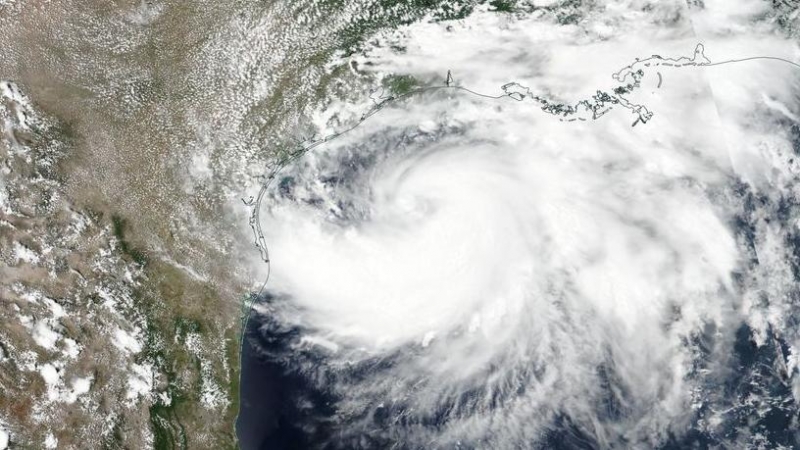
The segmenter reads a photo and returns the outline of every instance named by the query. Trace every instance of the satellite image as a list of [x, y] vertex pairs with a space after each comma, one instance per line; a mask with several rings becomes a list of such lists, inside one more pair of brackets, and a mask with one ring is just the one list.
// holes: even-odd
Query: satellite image
[[800, 449], [800, 3], [796, 0], [180, 0], [0, 0], [0, 449], [474, 450], [491, 449]]

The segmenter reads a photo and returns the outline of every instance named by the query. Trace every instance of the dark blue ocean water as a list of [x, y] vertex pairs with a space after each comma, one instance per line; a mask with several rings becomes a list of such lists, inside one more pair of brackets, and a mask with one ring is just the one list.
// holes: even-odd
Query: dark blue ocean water
[[[336, 415], [337, 401], [325, 388], [328, 378], [355, 386], [367, 377], [378, 377], [391, 372], [392, 357], [346, 370], [329, 370], [325, 355], [309, 350], [297, 353], [301, 331], [276, 322], [268, 317], [253, 314], [247, 323], [241, 351], [240, 413], [236, 426], [242, 450], [323, 449], [418, 449], [385, 438], [403, 434], [386, 432], [388, 427], [404, 427], [401, 409], [372, 411], [372, 429], [359, 429], [354, 439], [352, 429]], [[746, 324], [721, 330], [710, 324], [687, 343], [697, 356], [688, 373], [702, 392], [703, 406], [691, 411], [688, 425], [662, 441], [661, 449], [747, 448], [748, 444], [761, 444], [763, 448], [800, 448], [800, 410], [792, 395], [790, 374], [786, 373], [786, 361], [791, 354], [785, 335], [791, 339], [800, 323], [800, 282], [789, 294], [792, 308], [786, 313], [787, 330], [768, 330], [760, 346], [756, 345], [753, 331]], [[734, 275], [734, 281], [744, 291], [747, 286], [747, 271], [760, 263], [755, 249], [756, 223], [766, 215], [775, 223], [789, 223], [800, 206], [792, 199], [781, 198], [777, 200], [756, 194], [741, 183], [733, 191], [744, 207], [732, 226], [743, 245], [744, 271]], [[596, 449], [601, 447], [595, 437], [577, 427], [565, 413], [554, 419], [546, 435], [530, 446], [520, 443], [518, 449]], [[625, 404], [614, 384], [613, 367], [599, 367], [598, 372], [601, 383], [608, 385], [608, 393], [596, 407], [597, 417], [611, 425], [627, 413], [621, 405]], [[794, 254], [791, 264], [795, 279], [800, 281], [800, 229], [786, 226], [784, 246]], [[435, 430], [446, 425], [446, 413], [417, 423]], [[268, 307], [270, 302], [289, 301], [275, 298], [266, 293], [259, 301]], [[465, 442], [456, 448], [463, 450], [484, 448], [478, 443]], [[722, 423], [711, 431], [703, 425], [712, 417]], [[310, 375], [301, 368], [315, 368]], [[762, 301], [769, 305], [771, 299], [764, 297]]]
[[[406, 449], [417, 448], [377, 439], [369, 433], [359, 440], [336, 441], [337, 431], [347, 427], [347, 423], [337, 423], [335, 419], [336, 399], [324, 393], [319, 387], [287, 367], [291, 360], [285, 358], [289, 342], [297, 338], [297, 331], [263, 326], [262, 320], [254, 314], [248, 322], [242, 350], [240, 399], [241, 407], [236, 426], [241, 448], [245, 450], [319, 449], [376, 449], [389, 448]], [[800, 433], [798, 429], [798, 410], [795, 404], [780, 404], [769, 399], [791, 399], [790, 389], [784, 378], [786, 374], [774, 369], [775, 354], [789, 353], [786, 344], [773, 335], [766, 345], [757, 348], [753, 341], [750, 329], [743, 324], [736, 333], [732, 350], [731, 369], [719, 385], [707, 387], [714, 397], [708, 404], [734, 406], [751, 396], [765, 400], [759, 408], [735, 407], [725, 419], [724, 432], [711, 435], [694, 426], [670, 438], [659, 448], [666, 449], [705, 449], [736, 441], [737, 434], [756, 432], [762, 434], [770, 449], [780, 444], [788, 448], [800, 448]], [[526, 448], [549, 449], [601, 449], [597, 441], [574, 425], [567, 416], [559, 416], [553, 422], [549, 432], [542, 440]], [[391, 427], [390, 422], [376, 420], [375, 428]], [[464, 443], [458, 449], [482, 448], [479, 444]], [[613, 402], [609, 400], [607, 413], [610, 418], [615, 414]], [[763, 411], [764, 404], [774, 404], [773, 408]], [[432, 428], [443, 424], [431, 423]], [[382, 434], [377, 429], [375, 436]]]
[[[676, 431], [658, 448], [671, 449], [744, 448], [756, 434], [764, 448], [800, 448], [800, 411], [792, 396], [789, 377], [782, 362], [790, 356], [789, 346], [784, 339], [785, 334], [796, 334], [800, 321], [800, 289], [795, 289], [790, 303], [794, 306], [787, 319], [789, 330], [770, 330], [762, 346], [756, 346], [751, 328], [744, 324], [728, 331], [724, 344], [717, 341], [718, 329], [702, 333], [691, 344], [701, 353], [721, 347], [730, 355], [724, 366], [715, 368], [715, 376], [702, 379], [701, 386], [706, 397], [704, 405], [694, 412], [688, 427]], [[374, 437], [382, 434], [365, 432], [363, 439], [343, 441], [336, 438], [349, 424], [337, 422], [335, 414], [337, 399], [326, 393], [317, 381], [313, 383], [292, 367], [295, 363], [291, 343], [297, 339], [298, 331], [275, 326], [254, 315], [247, 323], [241, 353], [240, 413], [236, 425], [242, 450], [321, 449], [407, 449], [402, 443], [382, 441]], [[785, 233], [784, 245], [793, 255], [791, 263], [795, 279], [800, 287], [800, 229], [791, 225], [800, 208], [794, 196], [756, 194], [743, 182], [732, 189], [742, 206], [740, 214], [731, 225], [751, 260], [745, 264], [759, 265], [758, 255], [755, 250], [756, 224], [762, 220], [783, 225]], [[596, 440], [576, 426], [565, 414], [554, 419], [549, 431], [536, 445], [522, 443], [516, 448], [573, 449], [595, 449], [601, 447]], [[610, 421], [623, 414], [611, 388], [609, 394], [597, 414]], [[800, 125], [788, 124], [796, 155], [800, 155]], [[701, 423], [712, 415], [723, 422], [712, 434]], [[382, 414], [376, 414], [375, 429], [395, 426]], [[697, 378], [705, 369], [702, 357], [695, 368]], [[458, 449], [482, 448], [478, 443], [463, 443]], [[325, 366], [324, 356], [319, 354], [317, 364]], [[425, 425], [435, 428], [445, 424], [433, 422]], [[304, 363], [315, 355], [301, 355]], [[280, 187], [289, 195], [289, 185]]]
[[298, 402], [307, 396], [313, 390], [303, 377], [291, 375], [281, 362], [266, 354], [265, 350], [277, 350], [286, 343], [281, 336], [269, 336], [259, 331], [260, 322], [254, 313], [247, 324], [241, 352], [240, 409], [236, 425], [236, 430], [241, 450], [302, 449], [314, 448], [314, 440], [321, 441], [324, 436], [310, 434], [307, 429], [303, 429], [304, 422], [315, 420], [324, 412], [326, 400], [320, 396], [315, 400], [321, 404], [308, 408], [301, 408]]

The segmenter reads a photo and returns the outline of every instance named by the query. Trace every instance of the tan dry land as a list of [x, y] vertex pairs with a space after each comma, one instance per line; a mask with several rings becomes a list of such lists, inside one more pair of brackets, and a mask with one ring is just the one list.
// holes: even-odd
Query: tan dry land
[[[246, 214], [237, 198], [251, 189], [277, 135], [295, 121], [290, 114], [308, 94], [303, 89], [309, 71], [317, 89], [323, 72], [309, 68], [321, 54], [310, 31], [288, 29], [295, 13], [274, 5], [245, 5], [234, 2], [175, 2], [20, 1], [0, 3], [0, 76], [15, 93], [2, 97], [2, 186], [8, 189], [0, 213], [0, 350], [0, 428], [10, 433], [12, 448], [213, 448], [234, 448], [233, 423], [237, 407], [239, 303], [252, 284]], [[18, 119], [22, 109], [32, 122]]]
[[339, 0], [286, 2], [195, 1], [0, 0], [0, 163], [0, 432], [9, 433], [11, 448], [234, 448], [233, 423], [238, 406], [238, 338], [242, 301], [257, 280], [258, 254], [252, 246], [242, 197], [255, 194], [267, 161], [312, 130], [304, 117], [333, 97], [358, 101], [375, 81], [341, 58], [357, 49], [373, 31], [418, 19], [428, 13], [443, 19], [469, 14], [472, 2], [395, 2], [368, 0], [345, 2]]

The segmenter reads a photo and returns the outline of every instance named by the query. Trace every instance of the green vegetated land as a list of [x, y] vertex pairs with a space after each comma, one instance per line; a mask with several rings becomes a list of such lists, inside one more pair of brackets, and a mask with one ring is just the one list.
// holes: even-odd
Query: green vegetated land
[[[189, 195], [184, 187], [188, 169], [174, 153], [195, 136], [194, 122], [185, 123], [186, 116], [211, 112], [214, 107], [194, 102], [203, 92], [193, 57], [218, 36], [230, 33], [230, 39], [240, 39], [235, 26], [246, 28], [257, 25], [259, 16], [286, 5], [263, 3], [248, 5], [225, 1], [206, 4], [208, 10], [183, 3], [165, 3], [156, 21], [136, 28], [114, 22], [118, 12], [111, 5], [97, 10], [83, 6], [80, 14], [104, 20], [73, 19], [66, 13], [62, 31], [60, 22], [49, 23], [38, 39], [47, 45], [49, 33], [63, 36], [39, 62], [45, 69], [35, 69], [35, 60], [19, 78], [31, 78], [34, 97], [40, 88], [41, 106], [61, 123], [69, 124], [71, 144], [76, 152], [65, 166], [77, 204], [96, 209], [110, 229], [121, 257], [142, 271], [134, 294], [137, 307], [146, 319], [146, 344], [137, 362], [153, 366], [156, 396], [146, 408], [156, 449], [237, 448], [233, 426], [238, 409], [240, 306], [249, 284], [225, 264], [235, 259], [195, 236], [178, 218], [189, 217], [216, 230], [233, 229], [224, 219], [225, 182], [216, 179], [194, 187]], [[321, 46], [319, 42], [291, 42], [289, 65], [276, 68], [275, 90], [247, 111], [244, 124], [258, 123], [256, 135], [267, 136], [294, 123], [289, 118], [297, 106], [312, 104], [314, 99], [294, 103], [293, 92], [308, 92], [318, 100], [348, 88], [343, 81], [353, 73], [341, 65], [309, 82], [302, 74], [320, 69], [339, 51], [346, 55], [360, 52], [373, 33], [430, 17], [437, 22], [464, 19], [482, 2], [465, 0], [362, 1], [357, 19], [328, 23], [347, 6], [345, 0], [326, 0], [298, 5], [294, 13], [304, 15], [303, 28], [331, 27], [337, 30]], [[382, 79], [383, 87], [393, 95], [403, 95], [423, 85], [422, 81], [406, 74], [395, 74]], [[203, 383], [209, 379], [225, 393], [227, 403], [214, 409], [202, 405]], [[101, 36], [110, 29], [114, 38], [131, 37], [113, 50], [100, 40], [82, 44], [80, 53], [72, 40], [90, 32]], [[118, 422], [105, 446], [109, 448], [133, 448], [139, 443], [128, 442], [127, 424]], [[495, 0], [489, 2], [491, 10], [507, 14], [518, 10], [515, 1]], [[200, 260], [214, 262], [206, 264], [208, 280], [200, 279], [184, 268]], [[297, 27], [296, 17], [277, 17], [289, 27]], [[220, 78], [218, 85], [224, 85], [227, 74], [208, 74]], [[105, 22], [121, 29], [103, 28]], [[60, 93], [54, 94], [55, 79]], [[196, 352], [188, 349], [197, 342]]]
[[[310, 67], [324, 65], [337, 50], [344, 50], [346, 55], [358, 52], [372, 34], [382, 29], [392, 28], [419, 20], [430, 14], [438, 21], [458, 20], [469, 15], [480, 2], [470, 1], [415, 0], [411, 2], [399, 2], [380, 0], [376, 2], [367, 2], [366, 11], [358, 20], [349, 23], [337, 33], [337, 39], [329, 46], [309, 55], [306, 61], [297, 61], [298, 67]], [[165, 449], [191, 447], [191, 437], [187, 445], [186, 430], [193, 429], [190, 423], [193, 407], [192, 392], [180, 391], [175, 387], [175, 400], [171, 406], [156, 405], [150, 410], [159, 448]], [[231, 429], [238, 405], [238, 365], [239, 351], [237, 336], [239, 329], [226, 332], [227, 356], [230, 363], [237, 371], [229, 380], [228, 388], [233, 400], [226, 419]], [[299, 80], [290, 73], [281, 80], [282, 87], [262, 110], [267, 122], [263, 131], [268, 132], [268, 127], [276, 125], [286, 99], [281, 92], [291, 92]], [[410, 75], [395, 74], [382, 79], [383, 87], [393, 95], [402, 95], [422, 86], [422, 81]], [[332, 72], [322, 77], [318, 85], [311, 87], [316, 98], [323, 98], [336, 88], [336, 80], [348, 76], [350, 72], [343, 66], [336, 66]], [[176, 365], [192, 365], [187, 356], [171, 355], [162, 351], [158, 356], [160, 360], [171, 361]], [[494, 11], [501, 12], [514, 12], [516, 2], [499, 0], [490, 3]], [[334, 13], [344, 6], [343, 0], [330, 0], [319, 3], [317, 7], [324, 11], [329, 8]], [[164, 341], [171, 342], [174, 336], [162, 332]], [[231, 441], [225, 444], [235, 448], [235, 436], [231, 435]], [[192, 325], [202, 329], [202, 317]], [[168, 291], [165, 298], [174, 298], [175, 294]], [[174, 378], [177, 371], [171, 371], [170, 378]], [[174, 387], [178, 384], [171, 381]]]

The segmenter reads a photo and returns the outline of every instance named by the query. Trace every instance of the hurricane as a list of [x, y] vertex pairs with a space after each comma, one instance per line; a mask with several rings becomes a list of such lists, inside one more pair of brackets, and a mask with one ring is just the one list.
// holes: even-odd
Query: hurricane
[[[730, 31], [720, 17], [674, 18], [666, 7], [652, 9], [628, 40], [604, 40], [605, 25], [625, 29], [625, 13], [606, 10], [594, 28], [564, 27], [536, 15], [500, 20], [495, 15], [475, 14], [454, 30], [435, 23], [414, 24], [388, 35], [364, 57], [373, 73], [410, 73], [424, 86], [402, 96], [367, 96], [360, 119], [353, 106], [330, 105], [317, 118], [321, 133], [335, 133], [276, 170], [259, 206], [258, 224], [269, 249], [269, 280], [256, 307], [261, 333], [260, 350], [293, 384], [287, 422], [310, 448], [676, 448], [700, 440], [719, 445], [755, 445], [761, 438], [780, 443], [796, 439], [788, 424], [798, 395], [795, 315], [797, 256], [787, 244], [797, 239], [797, 119], [790, 104], [796, 100], [798, 68], [785, 63], [797, 55], [796, 44], [765, 34], [743, 45], [717, 39]], [[756, 433], [741, 428], [742, 410], [763, 411]], [[652, 34], [659, 34], [657, 58], [654, 54]], [[633, 78], [614, 77], [627, 67]], [[768, 54], [773, 60], [743, 60]], [[667, 18], [679, 24], [664, 29]]]

